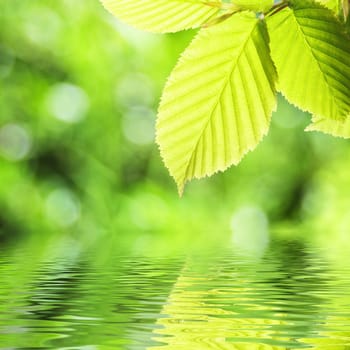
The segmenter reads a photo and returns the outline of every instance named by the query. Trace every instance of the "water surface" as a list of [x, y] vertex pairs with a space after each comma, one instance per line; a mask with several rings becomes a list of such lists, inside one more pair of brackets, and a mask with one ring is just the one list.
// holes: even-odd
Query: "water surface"
[[148, 349], [152, 350], [191, 349], [350, 349], [350, 270], [344, 265], [335, 264], [325, 257], [322, 250], [309, 247], [297, 242], [276, 242], [261, 256], [243, 254], [232, 249], [165, 257], [139, 256], [113, 256], [97, 264], [93, 256], [85, 254], [37, 257], [24, 250], [0, 251], [0, 349]]

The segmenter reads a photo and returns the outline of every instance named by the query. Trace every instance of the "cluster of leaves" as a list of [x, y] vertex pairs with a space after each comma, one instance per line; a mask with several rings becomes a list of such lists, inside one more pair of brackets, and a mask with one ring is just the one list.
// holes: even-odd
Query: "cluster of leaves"
[[350, 71], [349, 0], [319, 0], [283, 0], [277, 3], [267, 0], [101, 0], [105, 7], [122, 20], [140, 29], [162, 33], [194, 28], [201, 28], [181, 57], [166, 83], [158, 111], [157, 139], [164, 162], [177, 183], [180, 195], [187, 180], [211, 175], [218, 171], [223, 171], [233, 164], [238, 164], [246, 153], [256, 147], [268, 130], [272, 113], [276, 107], [276, 91], [283, 94], [289, 102], [312, 114], [312, 121], [306, 130], [315, 130], [350, 139]]

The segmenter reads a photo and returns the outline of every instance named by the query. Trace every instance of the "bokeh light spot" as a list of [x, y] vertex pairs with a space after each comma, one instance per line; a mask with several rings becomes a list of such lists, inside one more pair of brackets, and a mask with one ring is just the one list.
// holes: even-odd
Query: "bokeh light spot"
[[127, 107], [132, 107], [136, 105], [144, 105], [149, 106], [153, 104], [155, 100], [154, 89], [150, 80], [145, 75], [138, 73], [133, 74], [129, 74], [122, 78], [117, 87], [116, 93], [117, 103]]
[[80, 205], [79, 201], [73, 192], [72, 192], [66, 188], [57, 188], [52, 191], [48, 194], [46, 201], [46, 214], [49, 219], [54, 223], [62, 227], [67, 227], [72, 225], [79, 219], [80, 215]]
[[114, 18], [108, 17], [108, 21], [111, 25], [125, 40], [127, 42], [133, 46], [136, 50], [141, 51], [149, 51], [150, 47], [158, 46], [162, 40], [162, 36], [152, 33], [144, 32], [125, 24]]
[[34, 44], [45, 47], [50, 47], [56, 40], [58, 38], [59, 32], [62, 26], [61, 20], [57, 14], [49, 8], [42, 6], [30, 10], [27, 14], [23, 29], [26, 35]]
[[234, 213], [231, 220], [232, 238], [235, 247], [246, 253], [250, 253], [259, 256], [265, 251], [269, 243], [269, 230], [268, 219], [265, 213], [261, 208], [254, 206], [243, 206]]
[[26, 128], [18, 124], [10, 123], [5, 125], [0, 128], [0, 154], [5, 158], [12, 161], [17, 161], [21, 160], [26, 157], [29, 153], [31, 149], [32, 144], [32, 140], [31, 136]]
[[155, 121], [155, 113], [151, 110], [147, 108], [143, 107], [133, 107], [128, 112], [123, 115], [122, 127], [123, 133], [126, 139], [131, 142], [138, 145], [144, 145], [148, 144], [153, 143], [154, 139]]
[[46, 101], [46, 106], [49, 112], [56, 118], [62, 121], [69, 123], [76, 123], [80, 121], [84, 118], [89, 107], [89, 99], [87, 95], [84, 90], [79, 87], [69, 83], [60, 83], [53, 86], [50, 90], [47, 96]]

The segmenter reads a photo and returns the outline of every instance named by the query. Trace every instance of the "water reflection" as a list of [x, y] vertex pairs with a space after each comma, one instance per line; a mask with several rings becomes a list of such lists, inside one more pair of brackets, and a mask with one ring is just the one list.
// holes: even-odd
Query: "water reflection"
[[109, 259], [103, 264], [97, 264], [95, 258], [84, 254], [64, 257], [31, 256], [23, 251], [16, 251], [12, 254], [0, 252], [0, 348], [27, 349], [52, 348], [71, 349], [147, 349], [152, 350], [195, 349], [294, 349], [301, 348], [324, 349], [350, 349], [350, 287], [349, 270], [344, 267], [340, 269], [324, 259], [322, 251], [308, 248], [297, 242], [272, 242], [265, 255], [259, 258], [241, 255], [230, 249], [213, 253], [164, 258], [148, 257], [117, 257]]

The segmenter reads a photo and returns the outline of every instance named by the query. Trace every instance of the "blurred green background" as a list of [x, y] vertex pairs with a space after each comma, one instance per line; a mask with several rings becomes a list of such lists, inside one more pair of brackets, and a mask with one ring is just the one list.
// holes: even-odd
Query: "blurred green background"
[[318, 133], [306, 133], [302, 130], [310, 121], [310, 116], [295, 109], [279, 96], [278, 110], [273, 116], [270, 132], [254, 152], [248, 154], [239, 165], [208, 179], [193, 181], [186, 187], [184, 196], [180, 200], [175, 186], [160, 158], [154, 135], [156, 111], [162, 88], [179, 55], [195, 34], [191, 31], [168, 35], [158, 35], [141, 32], [119, 22], [103, 9], [98, 0], [2, 0], [0, 15], [0, 243], [2, 247], [21, 244], [33, 239], [37, 242], [63, 242], [89, 250], [103, 246], [103, 250], [143, 252], [148, 250], [167, 252], [190, 246], [226, 245], [229, 240], [241, 245], [264, 245], [269, 235], [306, 239], [341, 250], [349, 248], [348, 229], [350, 222], [350, 148], [347, 141]]

